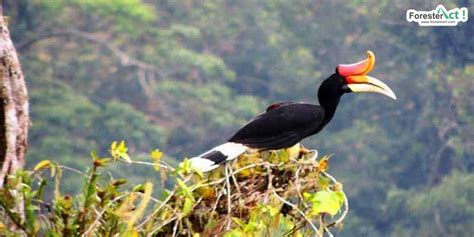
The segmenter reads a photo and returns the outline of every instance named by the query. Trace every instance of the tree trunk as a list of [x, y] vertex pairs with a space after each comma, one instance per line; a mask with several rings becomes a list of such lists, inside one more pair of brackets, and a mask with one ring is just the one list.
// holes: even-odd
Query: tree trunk
[[3, 17], [0, 0], [0, 92], [0, 163], [1, 167], [0, 174], [0, 187], [3, 187], [7, 175], [13, 173], [17, 170], [22, 168], [24, 163], [24, 156], [27, 149], [27, 138], [29, 122], [29, 115], [27, 91], [24, 78], [17, 55], [16, 51], [11, 40], [7, 25], [7, 21]]

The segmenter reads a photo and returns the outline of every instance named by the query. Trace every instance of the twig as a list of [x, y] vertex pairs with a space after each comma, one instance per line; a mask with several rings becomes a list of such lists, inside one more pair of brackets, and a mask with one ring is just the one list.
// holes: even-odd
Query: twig
[[177, 232], [177, 228], [179, 224], [181, 221], [182, 215], [181, 217], [177, 219], [173, 228], [173, 230], [172, 237], [175, 237]]
[[305, 220], [301, 220], [298, 224], [297, 222], [292, 229], [284, 234], [283, 236], [293, 236], [294, 233], [303, 227], [304, 227]]
[[324, 227], [325, 232], [330, 236], [328, 237], [332, 237], [335, 235], [332, 234], [327, 226]]
[[[154, 201], [152, 202], [163, 204], [163, 201], [160, 200], [153, 197], [149, 197], [151, 201]], [[145, 196], [144, 193], [140, 192], [132, 192], [138, 195], [143, 197]]]
[[[154, 212], [147, 216], [137, 227], [139, 228], [146, 224], [150, 219], [151, 218], [157, 214], [165, 205], [166, 207], [168, 203], [175, 194], [177, 190], [177, 186], [175, 189], [173, 189], [164, 201], [162, 201], [160, 205], [156, 210], [155, 208]], [[152, 236], [155, 232], [159, 230], [175, 219], [179, 219], [178, 220], [182, 218], [182, 216], [175, 211], [175, 209], [168, 207], [175, 215], [175, 217], [169, 219], [161, 225], [150, 232], [150, 236]], [[183, 182], [187, 182], [192, 177], [186, 177]], [[202, 199], [199, 199], [198, 203]]]
[[326, 226], [324, 224], [324, 213], [320, 215], [319, 216], [319, 232], [324, 234], [324, 233]]
[[[265, 166], [267, 172], [268, 182], [267, 186], [267, 190], [274, 190], [273, 187], [272, 181], [273, 179], [272, 171], [270, 167], [266, 165]], [[263, 201], [264, 204], [268, 203], [269, 196], [268, 193], [265, 196], [265, 197]]]
[[306, 202], [305, 202], [303, 197], [301, 193], [301, 187], [299, 179], [299, 174], [301, 170], [301, 167], [298, 167], [295, 173], [295, 186], [299, 197], [301, 201], [305, 207], [306, 208], [308, 208], [308, 206]]
[[123, 195], [122, 195], [115, 198], [104, 207], [102, 211], [98, 214], [96, 218], [89, 227], [83, 234], [83, 236], [87, 236], [94, 228], [96, 224], [100, 221], [100, 219], [102, 216], [106, 211], [108, 206], [112, 205], [112, 204], [121, 199], [131, 194], [132, 193], [128, 193]]
[[175, 216], [171, 218], [166, 221], [159, 226], [155, 228], [155, 229], [150, 232], [148, 236], [154, 236], [155, 233], [160, 230], [165, 226], [172, 222], [173, 221], [179, 218], [182, 218], [178, 216]]
[[217, 197], [216, 200], [216, 201], [213, 206], [212, 211], [215, 211], [217, 208], [217, 206], [222, 195], [222, 192], [219, 192]]
[[294, 209], [298, 211], [299, 214], [304, 218], [314, 231], [317, 236], [322, 237], [322, 236], [318, 229], [312, 222], [297, 206], [290, 202], [286, 200], [277, 194], [275, 190], [272, 190], [273, 194], [281, 201], [286, 204], [290, 206]]
[[[148, 220], [154, 216], [166, 205], [176, 192], [176, 187], [167, 197], [160, 205], [157, 209], [155, 209], [153, 213], [149, 215], [145, 219], [142, 223], [138, 225], [139, 228], [145, 224], [146, 224]], [[176, 215], [176, 213], [173, 208], [169, 207], [175, 213]]]
[[[157, 165], [158, 164], [150, 163], [152, 162], [137, 161], [133, 161], [130, 163], [134, 164], [138, 164], [142, 165], [151, 166], [153, 167]], [[175, 169], [169, 166], [161, 164], [159, 164], [159, 167], [162, 168], [166, 169], [170, 171], [175, 171]], [[130, 162], [124, 161], [120, 160], [125, 163], [129, 163]]]
[[[236, 170], [232, 172], [232, 175], [234, 175], [244, 170], [254, 168], [258, 166], [263, 166], [267, 164], [270, 166], [272, 166], [276, 167], [278, 165], [274, 165], [267, 162], [263, 162], [261, 163], [253, 164], [245, 166]], [[227, 179], [225, 177], [214, 181], [198, 185], [197, 185], [190, 190], [193, 191], [201, 187], [210, 186], [222, 183], [223, 182]]]
[[[240, 194], [241, 194], [240, 187], [238, 183], [234, 173], [232, 169], [233, 168], [229, 166], [231, 176], [236, 188], [237, 192]], [[237, 160], [234, 160], [234, 164], [235, 164]]]
[[88, 177], [87, 174], [81, 171], [74, 168], [69, 167], [67, 166], [59, 165], [57, 166], [63, 169], [71, 171], [86, 177]]
[[228, 163], [226, 163], [225, 166], [225, 175], [227, 190], [227, 194], [226, 192], [227, 198], [227, 221], [226, 230], [229, 230], [231, 225], [231, 217], [230, 219], [231, 213], [231, 190], [229, 178], [228, 171]]

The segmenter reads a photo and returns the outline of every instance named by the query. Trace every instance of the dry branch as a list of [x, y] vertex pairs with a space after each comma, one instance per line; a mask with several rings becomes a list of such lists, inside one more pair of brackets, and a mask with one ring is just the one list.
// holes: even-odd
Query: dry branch
[[136, 77], [139, 84], [148, 98], [152, 98], [153, 92], [156, 88], [155, 75], [162, 77], [166, 76], [161, 69], [155, 65], [145, 62], [134, 57], [121, 49], [112, 42], [111, 38], [112, 36], [101, 33], [87, 32], [72, 28], [62, 29], [51, 31], [42, 32], [37, 34], [31, 38], [19, 43], [17, 47], [21, 50], [26, 50], [36, 43], [48, 39], [58, 37], [70, 37], [79, 40], [84, 40], [100, 46], [109, 51], [113, 57], [117, 59], [122, 67], [128, 67], [136, 69]]

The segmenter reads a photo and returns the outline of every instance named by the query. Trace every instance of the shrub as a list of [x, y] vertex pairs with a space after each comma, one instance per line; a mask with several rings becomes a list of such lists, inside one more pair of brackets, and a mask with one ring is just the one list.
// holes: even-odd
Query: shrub
[[[92, 164], [88, 172], [71, 169], [48, 160], [41, 161], [31, 170], [24, 170], [9, 176], [6, 185], [0, 192], [0, 212], [3, 222], [0, 222], [0, 234], [11, 234], [22, 233], [32, 236], [38, 235], [59, 236], [111, 236], [117, 234], [128, 236], [137, 236], [141, 234], [153, 234], [157, 236], [284, 236], [331, 235], [330, 227], [341, 226], [348, 210], [347, 200], [340, 183], [327, 173], [329, 156], [317, 159], [317, 152], [304, 149], [298, 145], [292, 148], [275, 151], [250, 151], [242, 155], [237, 159], [211, 172], [204, 174], [190, 168], [190, 162], [186, 159], [175, 169], [162, 160], [163, 153], [158, 150], [150, 152], [151, 162], [133, 161], [129, 156], [124, 142], [114, 142], [110, 149], [110, 157], [100, 157], [91, 152]], [[127, 180], [110, 178], [100, 173], [101, 169], [110, 163], [118, 161], [150, 166], [160, 173], [162, 184], [168, 179], [173, 179], [173, 184], [160, 199], [153, 197], [153, 183], [146, 182], [129, 189], [123, 187]], [[75, 196], [62, 193], [59, 185], [63, 172], [72, 172], [84, 177], [82, 192]], [[44, 191], [51, 179], [54, 184], [52, 195]]]

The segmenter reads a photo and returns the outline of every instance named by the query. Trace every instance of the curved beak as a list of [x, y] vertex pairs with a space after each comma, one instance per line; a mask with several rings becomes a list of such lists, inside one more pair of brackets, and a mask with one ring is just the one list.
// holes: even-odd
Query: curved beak
[[352, 92], [360, 93], [361, 92], [369, 92], [378, 93], [389, 97], [395, 100], [397, 99], [395, 94], [394, 93], [386, 84], [375, 78], [368, 76], [348, 76], [350, 77], [346, 77], [346, 81], [352, 81], [352, 83], [348, 83], [347, 87], [348, 86]]
[[342, 64], [337, 67], [337, 71], [340, 75], [344, 77], [350, 90], [357, 93], [364, 92], [369, 92], [378, 93], [389, 97], [396, 100], [396, 96], [392, 90], [384, 83], [377, 79], [367, 75], [373, 68], [375, 64], [375, 56], [372, 51], [367, 51], [368, 58], [362, 61], [352, 64]]

